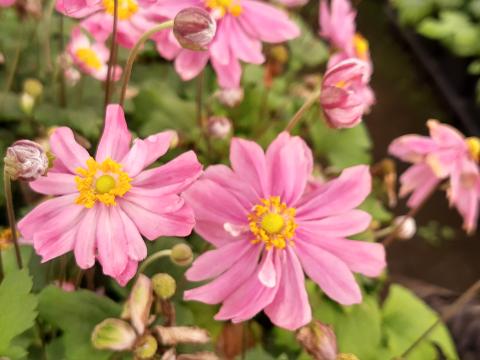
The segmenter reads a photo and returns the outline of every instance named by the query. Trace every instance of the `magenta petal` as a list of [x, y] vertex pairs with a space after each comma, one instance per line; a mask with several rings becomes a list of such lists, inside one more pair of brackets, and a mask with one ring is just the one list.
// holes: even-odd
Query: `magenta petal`
[[131, 138], [131, 135], [128, 130], [123, 110], [121, 106], [117, 105], [109, 105], [107, 108], [105, 118], [105, 127], [97, 149], [96, 158], [97, 162], [103, 162], [105, 159], [110, 158], [116, 161], [121, 161], [128, 152]]
[[50, 138], [50, 144], [52, 152], [71, 173], [75, 175], [77, 167], [84, 167], [90, 156], [86, 150], [76, 142], [72, 130], [66, 127], [61, 127], [56, 129]]
[[75, 177], [73, 174], [53, 172], [49, 171], [47, 175], [41, 177], [37, 180], [33, 181], [29, 183], [30, 187], [36, 192], [48, 195], [61, 195], [74, 193], [78, 191], [76, 186]]
[[338, 258], [327, 251], [303, 241], [296, 240], [295, 246], [295, 250], [302, 264], [305, 271], [310, 278], [318, 284], [325, 294], [342, 305], [350, 305], [362, 302], [362, 295], [359, 287], [351, 271], [345, 263]]
[[252, 244], [247, 241], [245, 242], [235, 242], [221, 247], [217, 249], [208, 251], [202, 254], [195, 260], [190, 268], [186, 273], [186, 278], [190, 281], [200, 281], [219, 276], [221, 274], [227, 270], [234, 264], [251, 248]]
[[214, 280], [207, 284], [200, 287], [185, 291], [184, 296], [184, 300], [194, 300], [210, 304], [215, 304], [220, 303], [243, 284], [248, 279], [255, 276], [254, 272], [257, 267], [257, 264], [260, 248], [259, 246], [251, 246], [229, 269]]
[[96, 246], [96, 237], [98, 209], [98, 205], [84, 212], [84, 217], [80, 221], [78, 227], [81, 230], [77, 232], [75, 241], [74, 252], [76, 261], [79, 267], [83, 269], [87, 269], [93, 266], [95, 262]]
[[319, 219], [331, 215], [341, 214], [346, 211], [354, 208], [362, 203], [371, 191], [371, 176], [368, 166], [361, 165], [345, 169], [340, 176], [340, 177], [320, 186], [317, 190], [311, 192], [301, 199], [297, 209], [297, 218], [304, 220], [310, 220]]
[[356, 210], [354, 209], [340, 214], [323, 218], [323, 219], [307, 221], [298, 220], [298, 224], [302, 231], [317, 235], [320, 240], [323, 237], [346, 237], [360, 233], [367, 229], [371, 222], [371, 215], [368, 213], [361, 210]]
[[292, 331], [311, 322], [312, 315], [304, 282], [304, 274], [300, 263], [296, 255], [289, 246], [282, 255], [281, 266], [283, 270], [282, 277], [277, 294], [271, 304], [265, 308], [265, 312], [270, 319], [275, 325]]

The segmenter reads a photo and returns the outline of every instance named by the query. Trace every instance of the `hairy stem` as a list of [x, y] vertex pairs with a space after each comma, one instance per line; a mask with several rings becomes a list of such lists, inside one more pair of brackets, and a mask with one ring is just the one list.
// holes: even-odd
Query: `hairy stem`
[[18, 268], [20, 269], [23, 267], [22, 262], [20, 250], [18, 242], [16, 223], [14, 209], [12, 192], [10, 175], [4, 170], [4, 191], [6, 200], [6, 204], [8, 219], [12, 235], [15, 251]]
[[302, 118], [305, 113], [313, 104], [317, 102], [321, 93], [321, 89], [320, 88], [316, 90], [310, 95], [302, 106], [295, 114], [291, 119], [287, 125], [284, 131], [291, 132], [293, 129]]
[[140, 50], [146, 41], [154, 34], [165, 29], [172, 28], [174, 23], [172, 19], [159, 24], [155, 26], [143, 34], [134, 46], [130, 51], [127, 62], [125, 67], [120, 99], [119, 104], [123, 107], [125, 99], [127, 87], [131, 76], [133, 65], [138, 54]]
[[172, 254], [170, 249], [166, 249], [157, 252], [145, 259], [140, 266], [138, 272], [138, 274], [143, 273], [144, 271], [150, 264], [163, 257], [168, 257]]

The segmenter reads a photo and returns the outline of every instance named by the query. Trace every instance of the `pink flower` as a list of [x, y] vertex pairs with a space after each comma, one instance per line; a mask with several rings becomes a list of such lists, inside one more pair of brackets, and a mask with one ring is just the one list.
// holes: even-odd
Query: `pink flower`
[[0, 0], [0, 7], [7, 7], [12, 6], [15, 2], [17, 0]]
[[206, 52], [197, 52], [181, 48], [170, 32], [162, 32], [155, 37], [159, 53], [167, 59], [175, 59], [175, 69], [183, 80], [189, 80], [197, 76], [210, 60], [217, 75], [219, 84], [225, 88], [239, 88], [242, 71], [240, 61], [255, 64], [261, 64], [265, 60], [262, 50], [262, 42], [277, 43], [292, 39], [299, 35], [299, 28], [288, 17], [286, 13], [268, 4], [253, 0], [228, 0], [224, 1], [216, 0], [186, 0], [182, 1], [172, 0], [161, 0], [155, 5], [156, 13], [172, 19], [180, 10], [186, 7], [195, 6], [208, 10], [217, 21], [217, 28], [216, 35]]
[[391, 143], [389, 149], [390, 154], [413, 164], [400, 178], [401, 185], [400, 196], [411, 195], [407, 203], [410, 208], [418, 207], [443, 180], [450, 179], [448, 195], [451, 204], [455, 206], [464, 219], [464, 227], [468, 233], [475, 231], [477, 222], [480, 197], [480, 175], [478, 167], [478, 163], [480, 148], [480, 140], [476, 138], [466, 138], [453, 127], [440, 123], [435, 120], [429, 120], [427, 124], [430, 131], [430, 137], [415, 135], [405, 135], [398, 138]]
[[[105, 42], [111, 34], [113, 26], [114, 4], [114, 0], [105, 0], [101, 1], [91, 0], [57, 0], [56, 5], [57, 11], [74, 18], [85, 18], [80, 23], [82, 27], [91, 33], [98, 42]], [[151, 20], [151, 12], [152, 8], [150, 6], [157, 0], [118, 0], [119, 5], [118, 14], [118, 27], [117, 40], [120, 45], [129, 48], [133, 47], [144, 32], [157, 24]]]
[[369, 226], [371, 218], [368, 213], [355, 209], [371, 191], [371, 177], [367, 166], [359, 166], [346, 169], [339, 178], [327, 182], [314, 191], [306, 192], [313, 164], [311, 151], [302, 139], [284, 132], [278, 136], [265, 153], [256, 143], [236, 138], [231, 141], [230, 159], [232, 168], [222, 165], [210, 166], [201, 178], [185, 194], [186, 201], [193, 207], [196, 218], [196, 232], [217, 248], [202, 254], [185, 274], [190, 281], [213, 280], [205, 285], [185, 292], [185, 299], [211, 304], [224, 303], [214, 318], [239, 322], [252, 318], [263, 309], [275, 325], [293, 330], [311, 321], [311, 312], [304, 284], [304, 271], [318, 284], [327, 295], [341, 304], [348, 305], [361, 302], [363, 297], [352, 273], [356, 272], [369, 276], [378, 276], [385, 267], [385, 255], [383, 245], [345, 239], [351, 235], [362, 232]]
[[147, 250], [141, 235], [152, 241], [161, 236], [187, 236], [194, 226], [193, 212], [180, 195], [201, 174], [201, 167], [194, 153], [190, 151], [161, 166], [152, 169], [144, 170], [169, 149], [173, 132], [167, 131], [150, 136], [144, 140], [136, 139], [129, 150], [131, 136], [127, 128], [122, 108], [117, 105], [108, 105], [104, 132], [100, 140], [95, 158], [76, 142], [72, 131], [66, 127], [57, 128], [50, 138], [51, 149], [56, 158], [53, 169], [46, 176], [29, 184], [35, 191], [55, 197], [42, 203], [25, 216], [18, 224], [22, 236], [32, 241], [35, 249], [45, 262], [73, 250], [79, 268], [85, 269], [93, 266], [97, 257], [105, 274], [114, 277], [122, 286], [135, 274], [138, 262], [146, 258]]
[[[80, 28], [76, 27], [72, 32], [70, 41], [67, 46], [67, 51], [76, 66], [83, 72], [101, 81], [105, 81], [107, 77], [109, 55], [109, 51], [103, 43], [91, 43], [90, 39], [84, 34]], [[116, 81], [120, 79], [121, 75], [121, 68], [117, 66], [115, 67], [113, 80]]]
[[344, 51], [350, 48], [356, 32], [356, 26], [355, 22], [356, 14], [348, 0], [332, 0], [329, 8], [327, 0], [321, 0], [319, 13], [320, 35], [329, 41], [336, 48]]
[[323, 78], [320, 100], [328, 125], [334, 128], [348, 128], [353, 127], [360, 123], [365, 112], [369, 105], [365, 98], [365, 94], [368, 90], [367, 80], [368, 78], [368, 68], [366, 63], [357, 59], [352, 58], [343, 61], [336, 65], [328, 69]]

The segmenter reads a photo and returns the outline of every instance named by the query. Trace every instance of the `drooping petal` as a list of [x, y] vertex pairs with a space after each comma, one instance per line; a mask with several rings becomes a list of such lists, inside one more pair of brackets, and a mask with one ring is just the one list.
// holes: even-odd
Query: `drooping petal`
[[460, 147], [458, 148], [466, 147], [465, 140], [464, 136], [456, 129], [446, 124], [442, 124], [435, 120], [429, 120], [427, 123], [430, 133], [431, 138], [439, 145], [443, 147]]
[[302, 230], [313, 234], [317, 234], [321, 237], [347, 237], [353, 235], [358, 234], [367, 229], [372, 219], [369, 213], [359, 210], [353, 209], [337, 215], [326, 217], [322, 219], [306, 221], [298, 220], [297, 223]]
[[131, 139], [131, 135], [128, 130], [123, 110], [121, 106], [112, 104], [107, 107], [105, 118], [105, 125], [103, 133], [99, 143], [96, 155], [96, 161], [101, 162], [108, 158], [120, 162], [127, 153], [128, 152]]
[[87, 269], [91, 267], [95, 264], [96, 244], [97, 216], [98, 210], [98, 205], [84, 212], [85, 216], [80, 220], [78, 227], [82, 230], [76, 233], [74, 249], [74, 253], [77, 264], [82, 269]]
[[292, 331], [311, 322], [312, 315], [304, 282], [304, 274], [300, 263], [296, 255], [289, 246], [282, 256], [281, 262], [282, 272], [282, 277], [277, 294], [271, 304], [265, 308], [265, 312], [270, 319], [275, 325]]
[[146, 258], [147, 254], [147, 249], [145, 243], [133, 221], [122, 211], [120, 209], [119, 214], [123, 224], [123, 229], [126, 235], [127, 248], [127, 252], [130, 259], [136, 261], [140, 261]]
[[429, 138], [424, 136], [412, 135], [404, 135], [394, 140], [389, 146], [388, 150], [390, 154], [395, 156], [404, 161], [413, 162], [417, 162], [422, 160], [424, 156], [438, 148], [437, 144], [433, 140]]
[[182, 79], [182, 80], [187, 81], [192, 79], [196, 77], [202, 70], [206, 65], [208, 61], [209, 57], [208, 52], [197, 52], [185, 49], [182, 49], [178, 55], [175, 60], [175, 69]]
[[239, 88], [240, 84], [242, 72], [242, 68], [238, 59], [232, 54], [230, 54], [228, 63], [224, 64], [220, 62], [215, 58], [212, 57], [211, 60], [212, 65], [218, 77], [217, 81], [222, 88]]
[[407, 171], [405, 171], [400, 178], [401, 185], [400, 194], [402, 197], [412, 192], [413, 192], [408, 201], [407, 205], [412, 208], [417, 206], [422, 203], [441, 181], [433, 172], [430, 166], [423, 163], [412, 165]]
[[49, 171], [46, 176], [42, 176], [36, 180], [29, 183], [30, 187], [35, 191], [47, 195], [62, 195], [74, 193], [78, 191], [76, 185], [75, 180], [75, 176], [71, 174], [65, 173], [53, 172]]
[[362, 295], [359, 287], [351, 271], [345, 263], [335, 256], [328, 252], [315, 246], [311, 245], [307, 242], [297, 239], [295, 246], [295, 251], [299, 258], [307, 275], [318, 284], [325, 294], [342, 305], [350, 305], [360, 303], [362, 299]]
[[87, 151], [80, 145], [75, 140], [72, 130], [66, 127], [61, 127], [56, 129], [50, 138], [50, 144], [52, 152], [55, 157], [59, 158], [62, 164], [73, 174], [75, 174], [77, 168], [85, 166], [86, 162], [90, 157]]
[[121, 273], [115, 277], [115, 279], [121, 286], [125, 286], [135, 275], [137, 271], [138, 266], [138, 262], [133, 260], [129, 259], [125, 268], [122, 273]]

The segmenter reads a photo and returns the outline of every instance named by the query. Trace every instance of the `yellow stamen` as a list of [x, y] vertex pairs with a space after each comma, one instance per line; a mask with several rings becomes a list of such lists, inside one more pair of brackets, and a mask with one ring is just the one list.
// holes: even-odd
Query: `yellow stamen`
[[119, 196], [121, 197], [127, 193], [131, 187], [130, 183], [132, 179], [126, 173], [121, 170], [121, 165], [109, 158], [100, 163], [96, 162], [93, 158], [89, 158], [86, 163], [86, 168], [79, 167], [76, 171], [80, 176], [75, 177], [76, 184], [79, 194], [76, 200], [77, 204], [85, 206], [87, 208], [92, 208], [95, 204], [97, 200], [108, 206], [116, 206], [115, 198]]
[[256, 205], [248, 216], [250, 230], [254, 236], [252, 243], [257, 243], [261, 242], [265, 243], [265, 247], [268, 251], [274, 247], [278, 249], [284, 249], [288, 244], [293, 246], [293, 239], [297, 225], [294, 221], [296, 209], [287, 207], [286, 203], [282, 202], [278, 196], [273, 196], [269, 198], [261, 200], [261, 204]]
[[215, 12], [219, 17], [223, 17], [225, 14], [229, 13], [235, 16], [239, 16], [243, 11], [243, 10], [240, 4], [240, 0], [206, 0], [205, 2], [206, 6]]
[[[139, 8], [138, 4], [136, 0], [118, 0], [118, 19], [123, 20], [128, 20], [137, 12]], [[103, 0], [103, 4], [105, 8], [105, 12], [113, 16], [114, 14], [114, 0]]]
[[13, 239], [11, 229], [7, 228], [6, 229], [0, 230], [0, 251], [7, 250], [13, 245]]
[[480, 162], [480, 138], [476, 137], [470, 137], [466, 139], [466, 143], [470, 154], [473, 160], [477, 162]]
[[95, 51], [89, 48], [81, 48], [76, 50], [75, 54], [78, 59], [87, 66], [96, 70], [100, 69], [102, 67], [102, 63], [99, 57]]
[[364, 61], [368, 59], [369, 49], [369, 44], [367, 40], [360, 34], [356, 33], [354, 37], [353, 42], [355, 50], [355, 52], [358, 58]]

